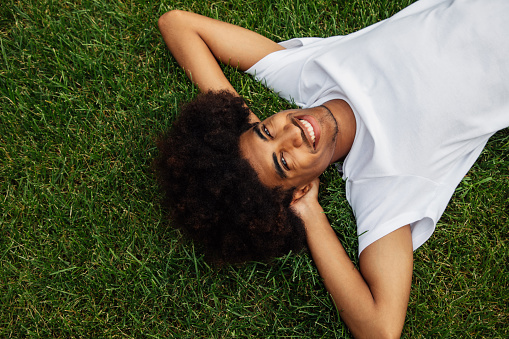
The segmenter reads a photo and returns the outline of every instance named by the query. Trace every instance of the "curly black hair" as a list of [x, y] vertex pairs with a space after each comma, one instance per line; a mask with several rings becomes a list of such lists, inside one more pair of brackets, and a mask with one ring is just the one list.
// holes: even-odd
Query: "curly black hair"
[[249, 261], [265, 261], [285, 254], [291, 251], [300, 252], [306, 245], [303, 221], [289, 208], [293, 192], [269, 188], [261, 183], [255, 171], [246, 159], [241, 156], [239, 145], [239, 136], [253, 125], [249, 123], [249, 111], [243, 99], [227, 91], [202, 93], [193, 101], [183, 106], [177, 119], [170, 130], [158, 139], [157, 144], [159, 155], [154, 162], [159, 184], [164, 192], [163, 205], [168, 209], [171, 223], [181, 230], [197, 243], [201, 245], [208, 260], [217, 263], [239, 263]]

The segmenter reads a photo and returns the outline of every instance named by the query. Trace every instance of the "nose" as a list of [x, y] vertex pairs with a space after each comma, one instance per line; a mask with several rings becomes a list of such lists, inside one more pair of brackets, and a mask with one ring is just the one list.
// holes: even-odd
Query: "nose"
[[301, 129], [297, 126], [292, 123], [288, 123], [284, 128], [284, 135], [283, 144], [288, 147], [289, 146], [297, 148], [301, 146], [303, 142], [303, 138]]

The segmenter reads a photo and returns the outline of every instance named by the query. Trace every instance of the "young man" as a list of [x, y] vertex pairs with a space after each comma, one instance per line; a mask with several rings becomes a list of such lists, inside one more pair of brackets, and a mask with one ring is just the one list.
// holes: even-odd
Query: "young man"
[[[222, 72], [216, 60], [248, 72], [305, 109], [281, 112], [261, 122], [250, 112], [250, 125], [239, 137], [240, 154], [252, 166], [263, 186], [293, 191], [291, 206], [304, 222], [308, 247], [342, 318], [356, 337], [398, 337], [402, 331], [410, 290], [414, 250], [429, 238], [456, 187], [473, 163], [492, 134], [509, 125], [509, 64], [506, 60], [509, 53], [509, 43], [505, 36], [509, 28], [504, 18], [509, 14], [509, 2], [501, 0], [488, 2], [478, 1], [421, 0], [388, 19], [344, 37], [296, 39], [277, 44], [251, 31], [194, 14], [177, 11], [168, 12], [159, 19], [159, 26], [165, 42], [178, 62], [201, 91], [226, 91], [237, 94]], [[346, 181], [347, 196], [356, 216], [359, 238], [359, 272], [354, 266], [336, 237], [317, 199], [318, 177], [329, 164], [344, 158], [343, 176]]]

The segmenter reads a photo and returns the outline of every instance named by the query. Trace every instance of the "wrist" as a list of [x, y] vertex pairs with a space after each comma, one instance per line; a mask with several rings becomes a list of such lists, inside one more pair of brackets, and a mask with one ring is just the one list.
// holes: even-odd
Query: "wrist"
[[324, 214], [324, 211], [321, 205], [320, 205], [317, 200], [316, 202], [308, 204], [305, 205], [305, 208], [300, 207], [302, 208], [298, 211], [298, 213], [300, 217], [304, 222], [306, 224], [313, 222], [317, 220], [317, 218], [326, 217]]

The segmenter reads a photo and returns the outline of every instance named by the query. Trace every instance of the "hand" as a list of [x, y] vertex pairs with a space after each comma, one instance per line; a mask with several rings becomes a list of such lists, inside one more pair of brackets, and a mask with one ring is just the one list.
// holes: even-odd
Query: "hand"
[[318, 177], [309, 184], [303, 188], [295, 192], [293, 201], [290, 206], [294, 212], [300, 216], [303, 220], [305, 224], [308, 224], [307, 220], [312, 221], [314, 217], [318, 214], [322, 214], [323, 210], [318, 201], [319, 181]]

